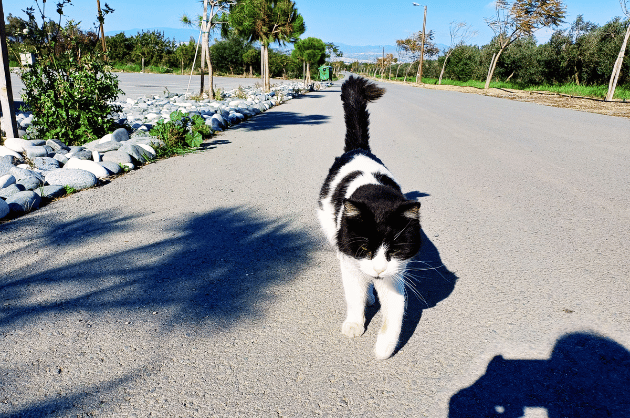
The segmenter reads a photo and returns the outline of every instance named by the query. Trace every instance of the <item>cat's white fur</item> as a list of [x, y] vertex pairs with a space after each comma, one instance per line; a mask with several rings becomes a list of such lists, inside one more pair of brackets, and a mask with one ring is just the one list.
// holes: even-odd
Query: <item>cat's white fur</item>
[[[374, 289], [378, 293], [383, 319], [374, 350], [377, 359], [388, 359], [396, 348], [402, 325], [405, 308], [405, 293], [403, 275], [407, 262], [392, 258], [388, 261], [386, 257], [386, 248], [380, 247], [372, 259], [356, 259], [337, 251], [337, 256], [340, 261], [343, 284], [347, 306], [347, 315], [342, 327], [342, 333], [351, 338], [362, 335], [365, 330], [365, 306], [375, 304]], [[363, 155], [359, 155], [342, 167], [331, 183], [329, 195], [322, 202], [322, 208], [318, 210], [318, 216], [323, 229], [329, 241], [336, 247], [336, 235], [345, 209], [342, 207], [338, 216], [334, 217], [334, 205], [332, 201], [332, 192], [343, 178], [351, 172], [360, 171], [364, 173], [351, 182], [347, 189], [345, 197], [351, 196], [358, 187], [368, 184], [379, 184], [372, 173], [381, 173], [393, 178], [392, 174], [383, 165]]]

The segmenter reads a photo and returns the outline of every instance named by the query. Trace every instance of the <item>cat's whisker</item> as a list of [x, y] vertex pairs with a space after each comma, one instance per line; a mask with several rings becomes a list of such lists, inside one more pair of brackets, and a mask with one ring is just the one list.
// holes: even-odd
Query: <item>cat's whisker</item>
[[404, 228], [394, 236], [393, 241], [396, 241], [397, 239], [404, 231], [412, 222], [412, 220], [410, 220]]
[[416, 287], [411, 278], [406, 276], [404, 272], [403, 273], [395, 276], [395, 280], [400, 281], [402, 282], [406, 289], [410, 290], [417, 298], [421, 300], [429, 307], [429, 304]]

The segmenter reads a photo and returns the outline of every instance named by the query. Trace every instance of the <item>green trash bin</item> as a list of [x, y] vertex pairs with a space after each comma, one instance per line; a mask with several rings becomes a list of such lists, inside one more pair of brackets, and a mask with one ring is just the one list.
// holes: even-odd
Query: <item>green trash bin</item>
[[320, 81], [331, 81], [332, 79], [332, 68], [333, 67], [324, 65], [320, 67], [319, 66], [319, 71]]

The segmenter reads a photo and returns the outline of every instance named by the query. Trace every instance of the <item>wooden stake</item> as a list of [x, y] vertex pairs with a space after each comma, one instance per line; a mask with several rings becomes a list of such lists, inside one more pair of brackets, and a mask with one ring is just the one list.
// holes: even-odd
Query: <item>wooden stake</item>
[[13, 97], [10, 74], [8, 49], [6, 42], [6, 38], [5, 21], [2, 4], [2, 0], [0, 0], [0, 61], [0, 107], [2, 110], [2, 124], [8, 138], [14, 138], [18, 137], [17, 126], [14, 109]]

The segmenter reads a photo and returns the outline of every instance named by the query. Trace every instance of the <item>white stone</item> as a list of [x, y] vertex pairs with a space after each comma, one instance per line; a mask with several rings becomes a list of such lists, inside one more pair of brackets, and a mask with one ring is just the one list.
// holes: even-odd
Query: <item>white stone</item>
[[127, 130], [123, 128], [117, 128], [112, 134], [112, 140], [116, 142], [122, 142], [127, 141], [129, 140], [129, 136]]
[[0, 219], [1, 219], [8, 215], [10, 211], [9, 205], [2, 199], [0, 197]]
[[50, 185], [55, 185], [68, 186], [73, 188], [76, 190], [81, 190], [95, 186], [98, 182], [98, 180], [91, 172], [80, 169], [60, 168], [46, 172], [46, 182]]
[[136, 145], [142, 148], [148, 153], [148, 157], [151, 159], [157, 158], [156, 157], [157, 155], [154, 149], [150, 146], [145, 144], [139, 144], [141, 143], [137, 144]]
[[109, 176], [108, 171], [102, 166], [96, 162], [89, 160], [80, 160], [76, 158], [70, 158], [63, 168], [70, 169], [79, 169], [87, 171], [93, 174], [99, 179], [104, 178]]
[[101, 161], [101, 157], [99, 152], [97, 151], [92, 151], [92, 158], [94, 162], [99, 162]]
[[28, 141], [25, 140], [20, 138], [7, 138], [4, 142], [4, 146], [10, 150], [19, 153], [24, 152], [24, 147], [28, 147], [29, 145]]
[[112, 141], [112, 134], [105, 134], [98, 142], [99, 144], [107, 142]]
[[14, 176], [10, 174], [7, 174], [3, 176], [0, 176], [0, 189], [4, 188], [8, 186], [16, 183], [16, 180]]
[[8, 155], [12, 156], [16, 158], [21, 161], [23, 158], [20, 154], [10, 149], [5, 146], [0, 146], [0, 157]]

